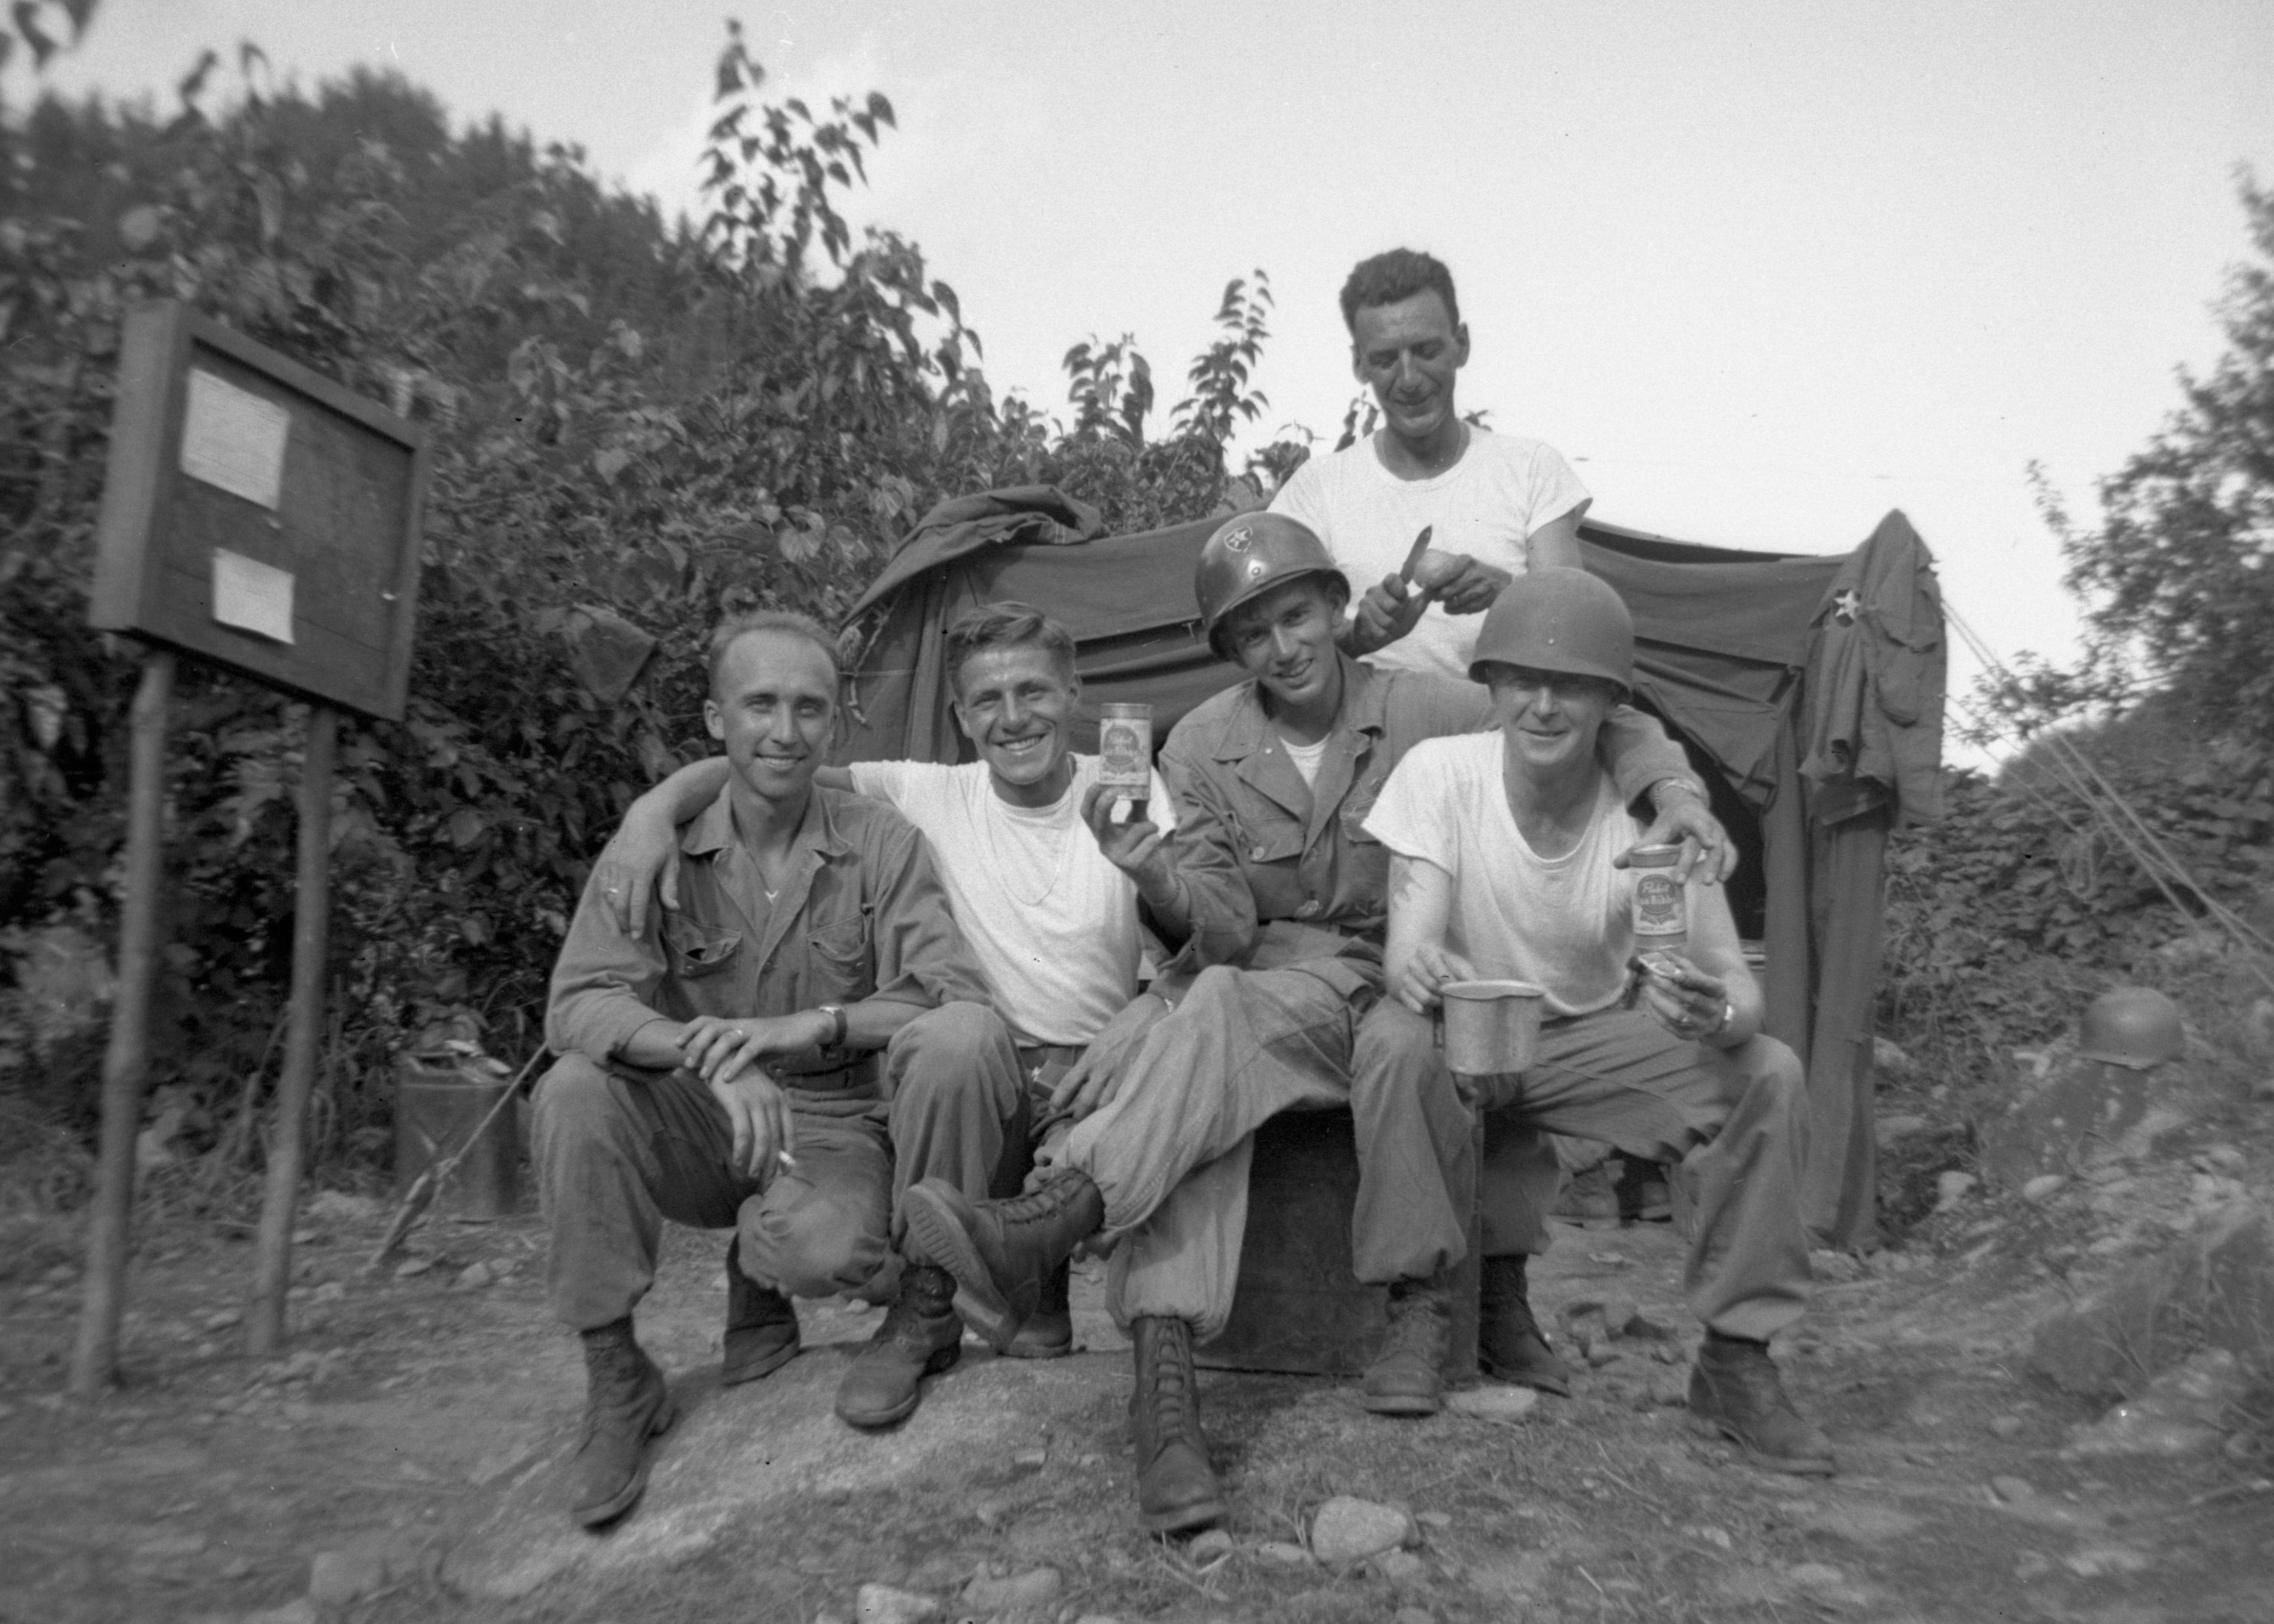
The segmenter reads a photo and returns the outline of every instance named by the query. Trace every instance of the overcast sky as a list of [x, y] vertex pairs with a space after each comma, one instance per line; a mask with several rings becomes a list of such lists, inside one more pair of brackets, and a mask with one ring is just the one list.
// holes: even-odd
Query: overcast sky
[[[738, 11], [780, 94], [886, 93], [899, 110], [860, 212], [915, 239], [984, 340], [990, 380], [1063, 411], [1059, 356], [1081, 338], [1133, 333], [1156, 368], [1163, 424], [1227, 279], [1263, 267], [1279, 299], [1265, 367], [1269, 431], [1292, 423], [1331, 437], [1353, 390], [1335, 292], [1356, 259], [1397, 244], [1431, 250], [1453, 267], [1475, 346], [1459, 395], [1500, 428], [1555, 443], [1595, 493], [1596, 517], [1703, 542], [1798, 551], [1844, 551], [1901, 507], [1936, 551], [1949, 601], [2000, 650], [2067, 653], [2075, 620], [2023, 472], [2037, 459], [2078, 508], [2179, 402], [2173, 368], [2208, 365], [2221, 348], [2209, 306], [2248, 244], [2232, 179], [2239, 162], [2274, 181], [2274, 6], [2259, 0], [1579, 4], [960, 4], [802, 0]], [[497, 109], [541, 139], [581, 142], [602, 173], [689, 209], [725, 14], [718, 0], [102, 0], [85, 42], [48, 78], [60, 87], [160, 99], [203, 48], [251, 40], [305, 85], [365, 62], [398, 69], [467, 120]], [[20, 62], [4, 81], [12, 102], [30, 83]]]

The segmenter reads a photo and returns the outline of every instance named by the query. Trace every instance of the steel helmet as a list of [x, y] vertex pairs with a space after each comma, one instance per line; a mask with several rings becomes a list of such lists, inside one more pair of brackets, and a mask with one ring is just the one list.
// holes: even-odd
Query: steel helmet
[[1310, 528], [1288, 516], [1266, 511], [1238, 515], [1219, 527], [1203, 545], [1195, 571], [1194, 590], [1201, 624], [1212, 650], [1224, 658], [1232, 658], [1217, 637], [1221, 622], [1232, 610], [1285, 582], [1308, 574], [1329, 576], [1348, 598], [1349, 580]]
[[1630, 613], [1614, 588], [1581, 568], [1551, 567], [1532, 569], [1516, 577], [1491, 605], [1479, 633], [1468, 673], [1473, 681], [1486, 681], [1484, 666], [1495, 663], [1607, 679], [1626, 692], [1633, 687], [1634, 634]]
[[2127, 985], [2103, 993], [2089, 1005], [2081, 1020], [2081, 1054], [2086, 1058], [2145, 1071], [2180, 1056], [2184, 1045], [2180, 1011], [2171, 996], [2152, 989]]

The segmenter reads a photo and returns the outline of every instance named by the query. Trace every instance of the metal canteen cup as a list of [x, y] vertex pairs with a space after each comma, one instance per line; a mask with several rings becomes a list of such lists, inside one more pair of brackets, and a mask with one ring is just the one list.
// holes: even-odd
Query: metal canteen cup
[[1536, 984], [1510, 980], [1473, 980], [1446, 982], [1439, 988], [1442, 1045], [1449, 1069], [1458, 1075], [1486, 1076], [1520, 1072], [1532, 1064], [1545, 1001], [1545, 989]]

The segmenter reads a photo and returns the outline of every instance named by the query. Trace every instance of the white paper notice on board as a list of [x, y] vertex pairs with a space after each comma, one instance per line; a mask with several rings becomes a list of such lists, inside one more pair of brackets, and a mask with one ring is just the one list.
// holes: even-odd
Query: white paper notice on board
[[293, 574], [227, 549], [216, 548], [213, 554], [212, 618], [219, 623], [289, 644], [294, 643], [293, 605], [295, 578]]
[[180, 453], [180, 469], [188, 475], [272, 510], [277, 508], [290, 419], [289, 409], [237, 387], [211, 372], [195, 367], [189, 372], [186, 409]]

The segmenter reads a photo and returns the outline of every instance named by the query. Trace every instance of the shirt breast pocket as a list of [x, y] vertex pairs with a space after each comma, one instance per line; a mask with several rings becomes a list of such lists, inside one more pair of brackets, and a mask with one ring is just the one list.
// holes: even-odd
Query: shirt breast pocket
[[663, 935], [672, 973], [683, 981], [717, 975], [730, 966], [740, 953], [743, 939], [742, 933], [709, 925], [681, 914], [666, 914]]
[[805, 937], [809, 963], [809, 1007], [823, 1004], [845, 1004], [862, 1000], [875, 992], [873, 942], [870, 918], [865, 910], [858, 918], [832, 921], [809, 931]]
[[1242, 819], [1239, 831], [1241, 861], [1246, 864], [1261, 867], [1300, 859], [1305, 845], [1305, 831], [1300, 824], [1286, 819], [1263, 821]]

